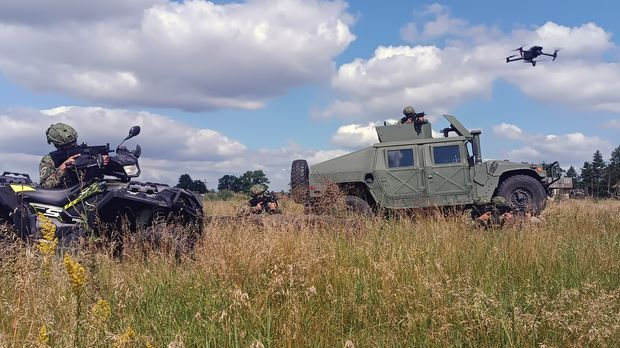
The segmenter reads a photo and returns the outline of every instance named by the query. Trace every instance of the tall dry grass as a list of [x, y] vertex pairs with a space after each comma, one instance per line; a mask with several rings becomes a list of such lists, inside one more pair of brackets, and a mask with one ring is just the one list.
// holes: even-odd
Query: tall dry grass
[[[194, 256], [180, 260], [162, 252], [144, 253], [130, 243], [122, 262], [99, 250], [86, 248], [73, 257], [86, 269], [87, 280], [81, 298], [85, 314], [76, 319], [76, 300], [60, 258], [45, 272], [39, 250], [19, 245], [4, 251], [0, 268], [0, 347], [41, 346], [40, 335], [44, 327], [49, 346], [72, 346], [74, 342], [90, 347], [183, 345], [187, 347], [331, 347], [404, 346], [549, 347], [620, 346], [620, 202], [569, 201], [550, 205], [543, 214], [544, 224], [504, 226], [500, 229], [481, 229], [471, 224], [465, 214], [443, 215], [432, 213], [424, 217], [363, 221], [269, 217], [260, 221], [218, 221], [208, 225]], [[91, 309], [103, 299], [109, 304], [109, 316], [103, 323]], [[230, 212], [237, 207], [216, 202], [211, 211]], [[301, 209], [291, 204], [287, 209], [299, 213]], [[75, 341], [75, 332], [85, 336]]]

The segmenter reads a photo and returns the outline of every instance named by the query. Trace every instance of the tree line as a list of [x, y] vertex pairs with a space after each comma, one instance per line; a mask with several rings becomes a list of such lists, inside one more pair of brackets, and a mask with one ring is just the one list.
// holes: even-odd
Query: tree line
[[566, 176], [572, 178], [574, 183], [575, 188], [583, 190], [585, 194], [594, 198], [601, 198], [608, 197], [612, 194], [614, 185], [620, 185], [620, 145], [612, 151], [609, 162], [604, 162], [602, 154], [598, 149], [593, 155], [592, 161], [585, 161], [581, 170], [579, 175], [576, 170], [572, 165], [566, 172]]
[[[262, 170], [257, 170], [255, 171], [247, 171], [238, 177], [234, 175], [225, 175], [218, 180], [218, 185], [217, 187], [218, 191], [229, 191], [239, 193], [248, 193], [252, 185], [259, 184], [268, 187], [270, 181]], [[182, 174], [179, 178], [179, 180], [176, 186], [177, 187], [193, 191], [202, 194], [207, 193], [208, 190], [205, 182], [200, 180], [193, 180], [189, 174]]]
[[225, 175], [218, 180], [218, 191], [222, 191], [225, 190], [240, 193], [248, 193], [253, 185], [258, 184], [264, 185], [267, 188], [270, 181], [262, 170], [257, 170], [255, 171], [247, 171], [238, 177], [234, 175]]

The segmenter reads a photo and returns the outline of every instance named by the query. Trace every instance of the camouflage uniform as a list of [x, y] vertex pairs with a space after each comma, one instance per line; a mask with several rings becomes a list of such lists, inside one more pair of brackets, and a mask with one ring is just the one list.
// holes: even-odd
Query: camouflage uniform
[[282, 213], [276, 205], [276, 209], [268, 209], [268, 207], [264, 207], [257, 209], [256, 205], [252, 205], [252, 201], [260, 200], [265, 197], [271, 194], [267, 191], [265, 186], [256, 184], [258, 185], [253, 185], [250, 189], [251, 199], [244, 203], [238, 210], [238, 216], [249, 216], [253, 214], [260, 214], [264, 213], [273, 214], [277, 214]]
[[50, 189], [55, 188], [64, 188], [76, 185], [79, 183], [77, 175], [74, 171], [66, 170], [64, 171], [57, 169], [49, 153], [42, 158], [39, 166], [40, 176], [40, 184], [42, 187]]
[[531, 213], [527, 212], [523, 214], [517, 214], [513, 213], [510, 205], [502, 196], [494, 196], [491, 201], [490, 210], [478, 217], [477, 222], [486, 227], [493, 226], [521, 226], [519, 227], [542, 223], [541, 219], [532, 215]]
[[482, 224], [483, 226], [502, 225], [507, 221], [512, 221], [513, 217], [510, 206], [504, 198], [500, 196], [493, 197], [489, 206], [489, 210], [481, 215], [476, 219], [478, 223]]
[[[79, 183], [78, 176], [75, 171], [67, 170], [59, 170], [56, 166], [50, 154], [48, 154], [42, 158], [39, 168], [40, 174], [40, 183], [42, 187], [50, 189], [53, 188], [64, 188], [76, 185]], [[77, 133], [73, 127], [62, 123], [57, 123], [50, 126], [46, 131], [46, 135], [48, 144], [53, 144], [57, 147], [73, 143], [77, 141]]]

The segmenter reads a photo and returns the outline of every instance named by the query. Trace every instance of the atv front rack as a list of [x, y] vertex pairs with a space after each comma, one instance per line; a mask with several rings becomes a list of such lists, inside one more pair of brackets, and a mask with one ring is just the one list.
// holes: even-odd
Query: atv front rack
[[31, 184], [33, 183], [29, 175], [27, 174], [4, 171], [0, 177], [0, 184]]

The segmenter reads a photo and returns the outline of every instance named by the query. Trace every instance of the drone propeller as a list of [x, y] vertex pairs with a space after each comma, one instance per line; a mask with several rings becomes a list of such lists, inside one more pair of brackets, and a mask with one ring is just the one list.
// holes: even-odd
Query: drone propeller
[[507, 57], [505, 58], [508, 59], [518, 56], [516, 55], [511, 55]]
[[511, 51], [517, 51], [521, 52], [523, 50], [523, 46], [522, 46], [518, 48]]
[[557, 57], [557, 53], [561, 50], [559, 49], [555, 49], [554, 54], [553, 52], [553, 57], [552, 61], [555, 61]]

